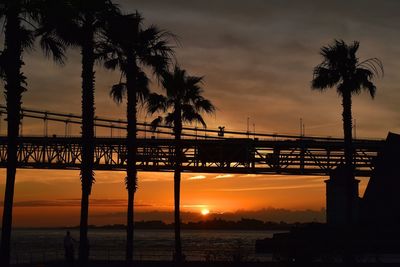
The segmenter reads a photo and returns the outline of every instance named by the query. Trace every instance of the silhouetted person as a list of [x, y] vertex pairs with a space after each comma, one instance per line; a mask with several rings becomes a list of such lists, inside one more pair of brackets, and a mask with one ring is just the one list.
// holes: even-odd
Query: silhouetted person
[[66, 231], [66, 237], [65, 235], [64, 240], [65, 258], [67, 263], [72, 264], [73, 264], [74, 260], [74, 243], [75, 241], [70, 234], [70, 231]]
[[221, 137], [225, 136], [224, 135], [224, 131], [225, 127], [224, 126], [220, 126], [218, 127], [219, 129], [218, 136]]

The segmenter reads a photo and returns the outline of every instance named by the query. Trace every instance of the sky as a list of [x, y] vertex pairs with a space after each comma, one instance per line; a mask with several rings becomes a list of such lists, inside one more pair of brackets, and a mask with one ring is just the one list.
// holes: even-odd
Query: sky
[[[145, 19], [145, 25], [154, 24], [177, 35], [179, 40], [175, 50], [177, 63], [191, 75], [204, 76], [204, 94], [217, 108], [215, 115], [205, 117], [209, 128], [224, 126], [226, 130], [246, 130], [247, 117], [257, 132], [298, 134], [300, 117], [304, 122], [306, 135], [342, 136], [341, 101], [334, 88], [323, 93], [310, 90], [313, 68], [321, 62], [320, 47], [331, 44], [334, 39], [342, 39], [347, 42], [360, 41], [359, 58], [378, 57], [384, 64], [385, 73], [383, 78], [376, 79], [377, 93], [373, 101], [367, 92], [353, 98], [353, 116], [356, 120], [357, 137], [385, 138], [388, 131], [400, 133], [400, 114], [398, 110], [400, 99], [399, 83], [400, 31], [399, 2], [395, 0], [346, 0], [326, 1], [254, 0], [244, 1], [147, 0], [121, 1], [120, 6], [125, 13], [140, 11]], [[201, 209], [209, 209], [211, 214], [222, 216], [252, 216], [262, 219], [323, 220], [325, 201], [325, 177], [309, 176], [197, 174], [189, 173], [182, 176], [182, 209], [188, 220], [197, 219]], [[78, 171], [19, 170], [17, 174], [14, 226], [78, 225], [80, 186]], [[25, 65], [23, 70], [28, 78], [28, 91], [24, 94], [23, 101], [25, 107], [69, 113], [80, 113], [80, 52], [75, 49], [68, 50], [68, 61], [65, 66], [58, 66], [43, 57], [38, 49], [24, 55]], [[121, 172], [96, 172], [97, 181], [93, 188], [90, 223], [97, 224], [122, 223], [125, 219], [126, 192], [123, 182], [125, 174]], [[173, 207], [173, 185], [171, 173], [140, 173], [136, 203], [137, 219], [159, 218], [168, 221]], [[96, 67], [96, 115], [112, 118], [125, 118], [125, 106], [113, 103], [109, 96], [109, 88], [119, 80], [119, 73], [104, 70], [99, 63]], [[23, 134], [43, 134], [42, 122], [24, 119]], [[52, 123], [49, 127], [49, 133], [64, 134], [63, 125]], [[4, 197], [5, 170], [0, 170], [0, 200]], [[360, 187], [361, 195], [368, 181], [362, 177]], [[0, 133], [5, 134], [5, 122], [1, 121]], [[153, 78], [152, 88], [156, 91], [160, 90]], [[72, 134], [79, 134], [79, 127], [72, 128]], [[141, 120], [148, 119], [142, 111]], [[99, 135], [110, 134], [100, 130]], [[309, 214], [308, 209], [317, 212]]]

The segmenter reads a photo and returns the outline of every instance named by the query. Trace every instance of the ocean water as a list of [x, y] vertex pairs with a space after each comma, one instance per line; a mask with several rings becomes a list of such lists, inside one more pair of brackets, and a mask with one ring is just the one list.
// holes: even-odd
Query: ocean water
[[[278, 231], [234, 231], [212, 230], [182, 230], [182, 248], [187, 260], [220, 260], [231, 261], [234, 257], [250, 261], [265, 261], [271, 259], [271, 255], [255, 255], [255, 240], [271, 236]], [[64, 256], [63, 239], [65, 235], [66, 231], [62, 229], [15, 229], [12, 235], [12, 263], [33, 262], [43, 262], [53, 260], [62, 260]], [[173, 230], [135, 230], [134, 255], [135, 259], [148, 260], [172, 260], [174, 245], [174, 234]], [[89, 232], [90, 254], [90, 259], [101, 260], [123, 260], [125, 253], [125, 231], [121, 229], [91, 229]], [[71, 234], [75, 240], [79, 241], [79, 229], [71, 230]], [[75, 256], [77, 253], [79, 244], [75, 243]]]

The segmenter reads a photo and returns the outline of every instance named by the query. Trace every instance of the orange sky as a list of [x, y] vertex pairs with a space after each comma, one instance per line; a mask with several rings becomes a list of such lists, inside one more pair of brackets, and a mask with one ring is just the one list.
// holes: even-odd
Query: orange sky
[[[199, 214], [203, 208], [207, 208], [211, 214], [221, 214], [246, 210], [260, 210], [264, 208], [281, 208], [293, 210], [304, 210], [308, 209], [321, 210], [325, 205], [325, 196], [324, 177], [312, 176], [252, 175], [196, 174], [182, 174], [182, 211]], [[19, 226], [34, 226], [79, 225], [80, 183], [77, 171], [25, 170], [18, 170], [15, 194], [14, 225]], [[96, 175], [96, 180], [91, 197], [90, 218], [90, 223], [101, 225], [105, 224], [124, 223], [127, 197], [123, 182], [124, 172], [110, 172], [98, 171]], [[147, 212], [173, 211], [173, 190], [172, 173], [139, 173], [139, 188], [135, 197], [135, 208], [139, 219], [156, 219], [157, 215], [146, 216]], [[362, 193], [367, 181], [364, 177], [360, 185]], [[0, 189], [3, 195], [4, 189], [4, 184], [0, 184]], [[168, 220], [160, 214], [157, 219]], [[187, 219], [200, 219], [192, 216]], [[0, 175], [5, 175], [4, 168]], [[306, 220], [311, 218], [305, 216]]]

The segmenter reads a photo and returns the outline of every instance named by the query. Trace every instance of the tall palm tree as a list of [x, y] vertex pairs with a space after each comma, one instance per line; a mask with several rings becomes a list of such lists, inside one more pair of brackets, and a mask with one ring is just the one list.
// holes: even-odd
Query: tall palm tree
[[[7, 172], [2, 223], [2, 228], [0, 258], [1, 266], [8, 266], [10, 259], [10, 246], [15, 178], [16, 174], [17, 160], [17, 151], [19, 132], [19, 126], [21, 119], [20, 114], [22, 102], [22, 95], [26, 88], [27, 83], [26, 78], [22, 72], [23, 58], [23, 52], [33, 46], [35, 38], [38, 34], [39, 28], [43, 27], [50, 29], [48, 25], [43, 24], [43, 18], [45, 14], [41, 11], [47, 1], [11, 0], [2, 0], [0, 7], [0, 15], [5, 24], [4, 39], [4, 49], [1, 54], [0, 59], [0, 69], [1, 77], [5, 83], [5, 91], [7, 110]], [[62, 64], [64, 59], [64, 44], [48, 32], [46, 36], [44, 31], [40, 30], [42, 36], [40, 42], [42, 48], [48, 56], [53, 51], [53, 57], [55, 61]]]
[[142, 68], [150, 68], [157, 75], [167, 70], [173, 52], [172, 48], [169, 44], [169, 40], [172, 35], [153, 26], [146, 28], [143, 27], [143, 17], [137, 12], [133, 14], [116, 16], [110, 22], [105, 31], [106, 40], [103, 47], [103, 51], [105, 63], [105, 67], [109, 69], [119, 69], [121, 73], [121, 79], [118, 84], [114, 85], [111, 90], [110, 94], [117, 103], [121, 103], [125, 95], [127, 100], [127, 167], [126, 188], [128, 192], [127, 227], [126, 260], [131, 262], [133, 258], [134, 201], [134, 197], [137, 187], [137, 177], [136, 160], [137, 146], [136, 142], [137, 128], [137, 104], [146, 100], [149, 93], [148, 85], [149, 81]]
[[199, 122], [206, 128], [206, 124], [201, 114], [204, 112], [210, 114], [215, 112], [215, 108], [211, 102], [202, 96], [203, 91], [201, 85], [203, 77], [189, 76], [186, 71], [175, 65], [174, 71], [163, 73], [161, 83], [166, 92], [166, 96], [160, 95], [154, 93], [150, 95], [148, 102], [148, 112], [152, 114], [158, 111], [167, 112], [166, 117], [159, 117], [152, 122], [153, 128], [163, 122], [168, 125], [173, 127], [175, 139], [174, 194], [174, 214], [175, 236], [175, 258], [177, 262], [182, 262], [182, 250], [181, 246], [180, 227], [181, 222], [180, 217], [180, 183], [181, 179], [182, 151], [181, 141], [182, 131], [182, 125], [185, 121], [186, 123]]
[[82, 82], [82, 100], [81, 104], [82, 112], [82, 157], [80, 177], [82, 190], [80, 223], [79, 260], [81, 264], [86, 264], [89, 257], [88, 230], [88, 221], [89, 199], [94, 181], [94, 128], [95, 106], [94, 91], [95, 93], [95, 77], [94, 64], [99, 58], [98, 51], [101, 33], [109, 19], [119, 13], [118, 7], [110, 0], [63, 0], [68, 2], [68, 8], [57, 14], [59, 17], [54, 19], [56, 27], [56, 34], [66, 42], [69, 46], [78, 47], [81, 51], [81, 56], [82, 70], [81, 74]]
[[[333, 44], [321, 48], [321, 54], [323, 58], [322, 62], [314, 68], [313, 78], [311, 88], [315, 90], [324, 91], [335, 86], [338, 94], [342, 97], [342, 102], [343, 110], [342, 115], [344, 135], [344, 143], [345, 165], [346, 171], [348, 175], [348, 189], [349, 193], [348, 200], [352, 201], [353, 197], [350, 190], [354, 177], [352, 137], [352, 96], [360, 94], [363, 90], [369, 92], [373, 99], [376, 92], [376, 87], [372, 81], [377, 76], [383, 75], [383, 66], [380, 60], [376, 58], [370, 58], [361, 62], [356, 54], [359, 48], [359, 42], [355, 41], [349, 45], [342, 40], [335, 40]], [[352, 220], [351, 208], [352, 204], [348, 202], [348, 220]]]

